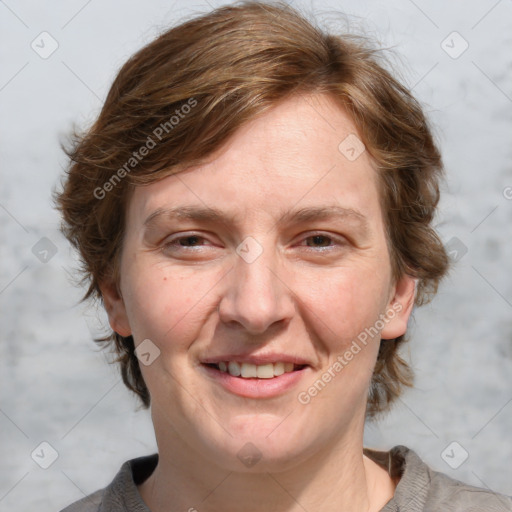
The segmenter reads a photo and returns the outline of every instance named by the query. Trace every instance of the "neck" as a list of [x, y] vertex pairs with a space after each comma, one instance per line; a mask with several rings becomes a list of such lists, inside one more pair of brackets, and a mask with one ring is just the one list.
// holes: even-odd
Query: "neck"
[[345, 510], [368, 512], [378, 512], [394, 494], [394, 485], [385, 470], [362, 454], [362, 434], [356, 441], [353, 435], [340, 439], [338, 443], [317, 451], [294, 466], [283, 471], [255, 471], [258, 464], [249, 472], [231, 471], [203, 457], [173, 432], [170, 436], [168, 429], [165, 438], [159, 437], [159, 462], [153, 473], [139, 488], [141, 496], [152, 512], [179, 510], [210, 512], [221, 510], [225, 512], [234, 512], [242, 509], [247, 512], [256, 512], [266, 509], [282, 512], [303, 512], [307, 510], [330, 512]]

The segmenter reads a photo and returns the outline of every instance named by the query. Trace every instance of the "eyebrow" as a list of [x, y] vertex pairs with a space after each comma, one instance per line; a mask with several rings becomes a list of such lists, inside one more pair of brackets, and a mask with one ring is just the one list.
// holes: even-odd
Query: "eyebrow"
[[[330, 206], [312, 207], [304, 207], [299, 209], [286, 212], [279, 217], [278, 223], [282, 224], [301, 223], [339, 218], [355, 221], [366, 235], [370, 231], [369, 223], [366, 217], [360, 212], [351, 208], [345, 208], [338, 205], [328, 205]], [[161, 218], [171, 219], [173, 218], [191, 220], [202, 222], [227, 224], [236, 224], [238, 216], [215, 208], [199, 206], [181, 206], [172, 208], [158, 208], [148, 216], [144, 222], [144, 226], [149, 229]]]

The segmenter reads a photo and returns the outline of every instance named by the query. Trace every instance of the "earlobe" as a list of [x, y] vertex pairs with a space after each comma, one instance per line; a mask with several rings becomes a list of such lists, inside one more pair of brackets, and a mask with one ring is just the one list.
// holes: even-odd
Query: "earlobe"
[[381, 339], [394, 339], [404, 334], [407, 329], [407, 324], [414, 305], [415, 299], [416, 283], [417, 279], [409, 275], [405, 274], [398, 281], [395, 286], [395, 292], [388, 304], [386, 315], [388, 321], [381, 332]]
[[111, 328], [117, 333], [124, 337], [130, 336], [132, 334], [127, 315], [123, 299], [114, 283], [101, 283], [100, 288], [104, 304], [108, 317]]

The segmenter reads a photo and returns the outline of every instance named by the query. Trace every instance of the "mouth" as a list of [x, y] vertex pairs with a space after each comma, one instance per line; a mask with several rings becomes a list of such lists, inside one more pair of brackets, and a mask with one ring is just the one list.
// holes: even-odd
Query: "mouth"
[[201, 363], [199, 366], [208, 380], [231, 394], [254, 399], [269, 399], [289, 392], [298, 387], [299, 383], [313, 370], [311, 366], [306, 364], [284, 363], [268, 363], [259, 365], [234, 361], [221, 361], [217, 363]]
[[299, 371], [309, 366], [305, 364], [296, 364], [289, 362], [284, 362], [270, 363], [259, 365], [249, 363], [233, 361], [222, 361], [218, 363], [202, 363], [203, 365], [223, 373], [226, 373], [233, 377], [244, 379], [270, 379], [278, 377], [284, 374]]

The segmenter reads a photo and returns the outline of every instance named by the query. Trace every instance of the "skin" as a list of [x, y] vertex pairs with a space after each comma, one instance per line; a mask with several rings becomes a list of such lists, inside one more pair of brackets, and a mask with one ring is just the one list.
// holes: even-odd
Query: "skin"
[[[151, 411], [160, 458], [156, 470], [138, 489], [152, 512], [173, 510], [224, 511], [333, 511], [345, 510], [378, 511], [391, 499], [396, 485], [385, 470], [362, 454], [366, 397], [381, 338], [391, 339], [405, 333], [414, 298], [414, 279], [407, 275], [393, 282], [375, 171], [367, 151], [351, 162], [337, 149], [341, 141], [357, 131], [349, 116], [326, 95], [293, 96], [244, 126], [206, 163], [133, 191], [128, 207], [119, 287], [104, 282], [102, 291], [111, 326], [123, 336], [133, 335], [136, 345], [149, 338], [161, 352], [151, 365], [140, 365], [152, 399]], [[243, 350], [258, 353], [274, 351], [304, 356], [311, 364], [298, 386], [277, 397], [262, 399], [246, 398], [230, 393], [206, 375], [199, 363], [204, 357]], [[403, 307], [327, 386], [305, 406], [296, 397], [322, 376], [365, 328], [374, 325], [379, 316], [398, 303]], [[213, 207], [235, 218], [222, 221], [177, 219], [165, 215], [155, 216], [149, 227], [143, 223], [155, 210], [182, 206]], [[366, 219], [366, 231], [355, 215], [296, 222], [282, 216], [297, 209], [333, 205], [357, 211]], [[248, 235], [256, 239], [264, 252], [249, 264], [235, 250]], [[243, 466], [236, 453], [249, 441], [258, 448], [262, 458], [252, 467]]]

